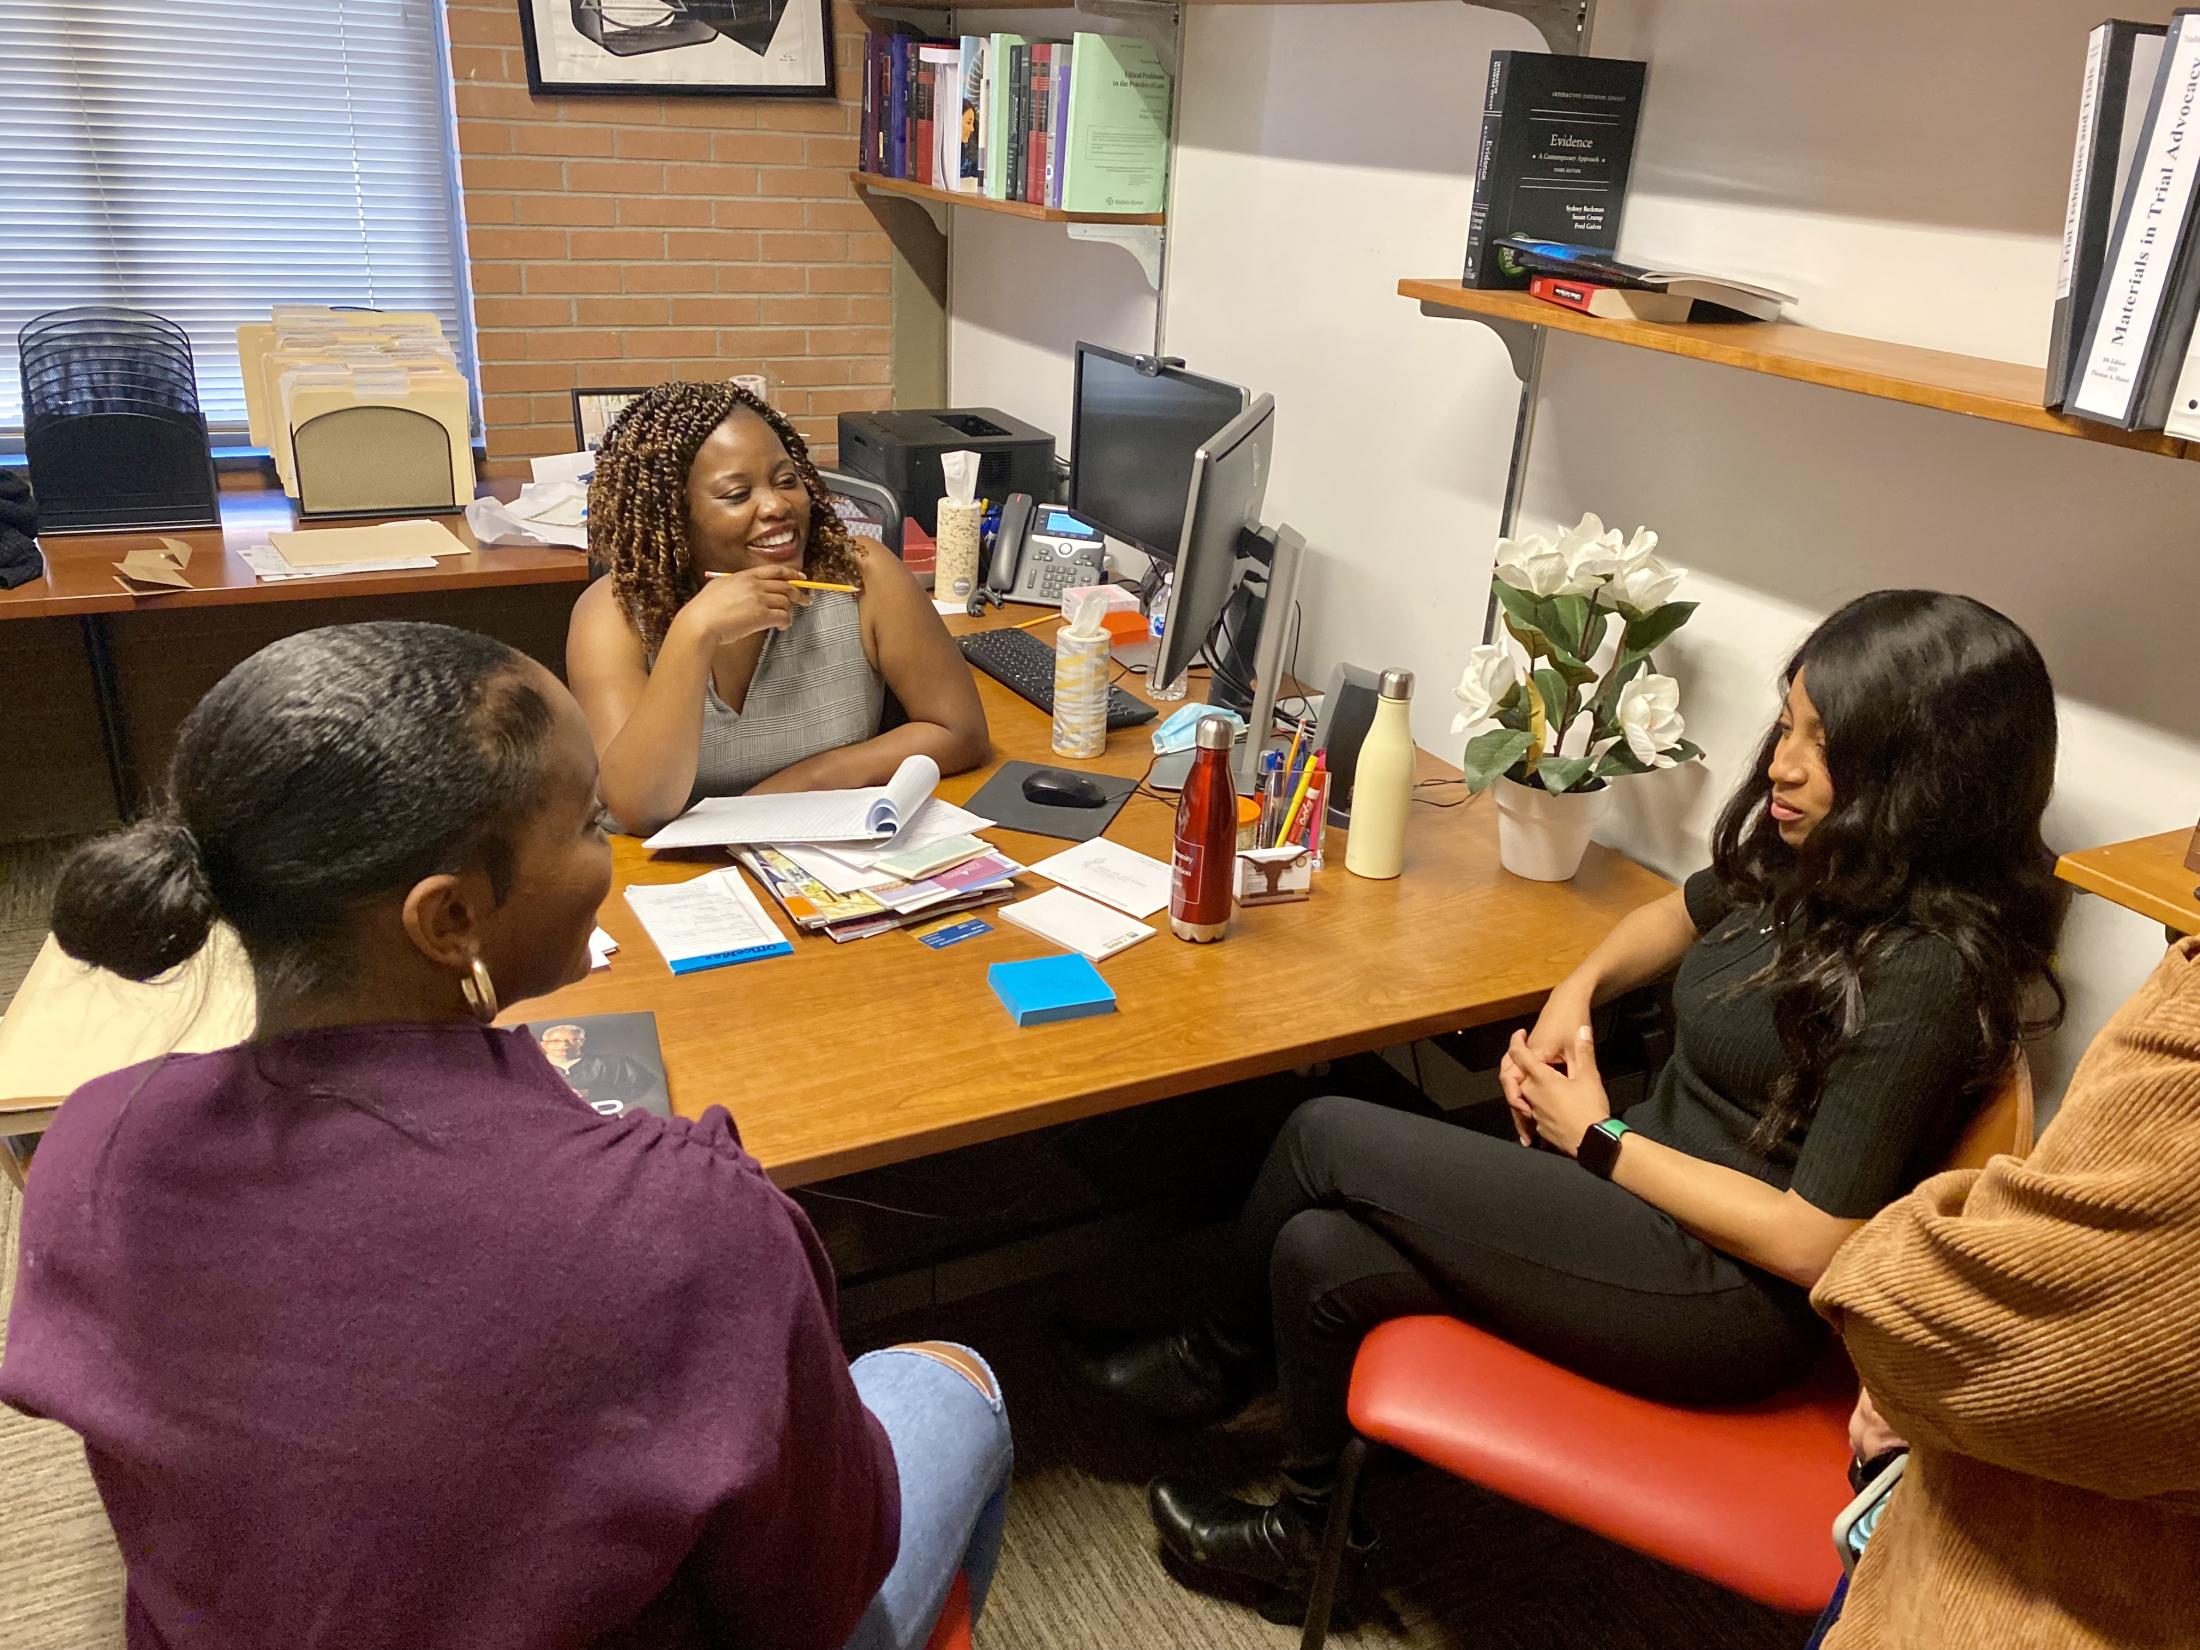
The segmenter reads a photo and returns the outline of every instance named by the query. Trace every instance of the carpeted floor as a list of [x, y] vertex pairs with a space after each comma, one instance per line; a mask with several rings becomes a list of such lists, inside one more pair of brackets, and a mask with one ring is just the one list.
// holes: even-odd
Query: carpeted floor
[[[1011, 1288], [871, 1329], [864, 1343], [942, 1334], [977, 1345], [995, 1365], [1012, 1406], [1018, 1457], [1006, 1551], [979, 1639], [988, 1650], [1284, 1650], [1297, 1638], [1238, 1604], [1185, 1590], [1161, 1570], [1143, 1505], [1143, 1484], [1159, 1471], [1186, 1471], [1256, 1487], [1272, 1454], [1272, 1412], [1258, 1407], [1227, 1428], [1163, 1436], [1070, 1395], [1058, 1381], [1038, 1326], [1061, 1307], [1132, 1320], [1167, 1315], [1174, 1301], [1152, 1297], [1153, 1278], [1185, 1276], [1179, 1257], [1145, 1252], [1074, 1276]], [[1413, 1650], [1795, 1650], [1806, 1627], [1432, 1473], [1392, 1470], [1371, 1481], [1367, 1502], [1382, 1534], [1377, 1603], [1364, 1621], [1333, 1636], [1338, 1646]], [[77, 1444], [65, 1430], [0, 1409], [0, 1643], [12, 1650], [116, 1650], [121, 1644], [121, 1564]], [[12, 995], [42, 939], [58, 849], [0, 847], [0, 1004]], [[14, 1290], [17, 1200], [0, 1182], [0, 1326]]]

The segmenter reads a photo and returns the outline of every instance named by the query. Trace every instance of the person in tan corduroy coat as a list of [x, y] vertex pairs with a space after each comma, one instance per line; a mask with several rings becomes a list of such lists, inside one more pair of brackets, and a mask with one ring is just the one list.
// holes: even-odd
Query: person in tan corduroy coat
[[2200, 939], [2185, 939], [2099, 1035], [2080, 1064], [2060, 1111], [2029, 1158], [1941, 1174], [1886, 1209], [1844, 1245], [1814, 1291], [1813, 1301], [1841, 1332], [1869, 1396], [1913, 1455], [1865, 1554], [1825, 1650], [2149, 1650], [2200, 1645]]

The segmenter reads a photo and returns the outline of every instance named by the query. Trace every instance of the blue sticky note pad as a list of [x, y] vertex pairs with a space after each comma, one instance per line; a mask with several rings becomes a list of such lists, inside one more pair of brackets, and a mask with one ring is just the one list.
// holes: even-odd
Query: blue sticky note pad
[[987, 980], [1018, 1026], [1025, 1027], [1116, 1012], [1116, 994], [1090, 962], [1081, 955], [1067, 954], [1024, 961], [994, 964], [987, 970]]

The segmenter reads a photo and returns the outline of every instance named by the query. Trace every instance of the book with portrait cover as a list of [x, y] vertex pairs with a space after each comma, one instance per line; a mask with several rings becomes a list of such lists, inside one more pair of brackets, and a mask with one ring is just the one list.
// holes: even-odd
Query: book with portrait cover
[[671, 1116], [668, 1087], [654, 1013], [643, 1011], [576, 1016], [527, 1022], [527, 1029], [548, 1062], [582, 1100], [602, 1116], [616, 1117], [633, 1108]]
[[1526, 278], [1506, 272], [1493, 253], [1495, 240], [1514, 234], [1615, 252], [1641, 108], [1646, 66], [1642, 61], [1501, 50], [1491, 54], [1462, 281], [1468, 288], [1525, 287]]

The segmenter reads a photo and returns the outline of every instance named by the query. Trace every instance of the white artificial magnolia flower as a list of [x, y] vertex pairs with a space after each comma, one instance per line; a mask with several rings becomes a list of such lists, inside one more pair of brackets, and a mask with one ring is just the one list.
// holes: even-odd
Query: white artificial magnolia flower
[[1455, 715], [1451, 730], [1455, 736], [1478, 733], [1493, 720], [1494, 706], [1520, 681], [1518, 665], [1508, 650], [1499, 645], [1483, 644], [1472, 650], [1455, 695], [1463, 708]]
[[1555, 549], [1565, 562], [1566, 582], [1558, 594], [1592, 595], [1618, 568], [1623, 551], [1621, 535], [1615, 530], [1607, 530], [1599, 516], [1587, 512], [1574, 526], [1561, 534]]
[[1496, 549], [1495, 577], [1500, 581], [1539, 599], [1565, 593], [1569, 578], [1567, 563], [1551, 540], [1540, 534], [1529, 534], [1517, 539], [1500, 539]]
[[1684, 740], [1685, 724], [1679, 712], [1679, 685], [1672, 677], [1646, 673], [1629, 682], [1619, 695], [1618, 721], [1629, 750], [1646, 768], [1662, 769], [1676, 766], [1676, 759], [1669, 753]]
[[[1650, 550], [1624, 561], [1600, 593], [1599, 600], [1613, 607], [1626, 607], [1638, 613], [1649, 613], [1669, 602], [1687, 574], [1685, 569], [1670, 566]], [[1650, 541], [1654, 546], [1656, 534], [1646, 534]]]

